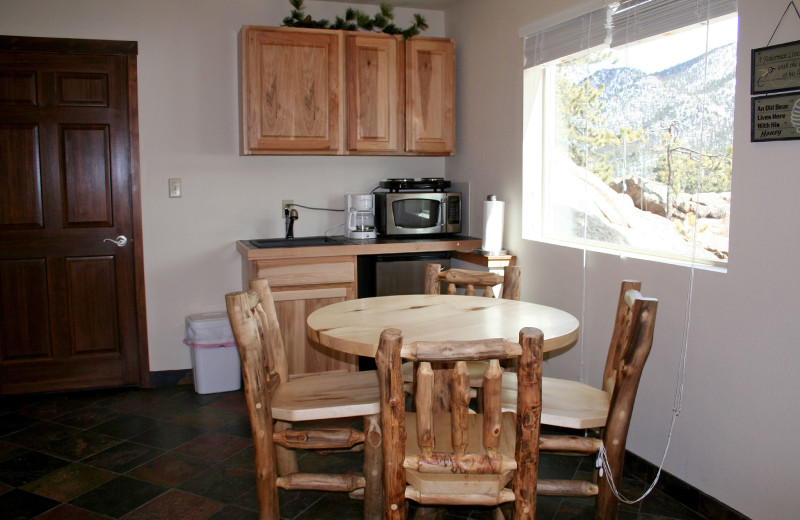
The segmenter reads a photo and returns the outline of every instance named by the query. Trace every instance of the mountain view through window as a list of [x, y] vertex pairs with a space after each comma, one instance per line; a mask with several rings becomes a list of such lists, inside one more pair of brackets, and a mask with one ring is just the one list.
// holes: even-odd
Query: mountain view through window
[[728, 232], [730, 208], [737, 23], [736, 17], [617, 48], [597, 48], [538, 68], [543, 129], [541, 189], [537, 190], [541, 198], [541, 237], [550, 240], [696, 261], [723, 266], [728, 256]]

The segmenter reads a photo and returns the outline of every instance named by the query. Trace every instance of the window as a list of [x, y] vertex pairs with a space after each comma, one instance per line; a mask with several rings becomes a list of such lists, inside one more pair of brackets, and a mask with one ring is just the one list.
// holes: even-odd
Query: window
[[737, 27], [736, 2], [729, 0], [628, 0], [526, 36], [526, 52], [523, 159], [523, 237], [592, 249], [725, 267], [728, 254]]

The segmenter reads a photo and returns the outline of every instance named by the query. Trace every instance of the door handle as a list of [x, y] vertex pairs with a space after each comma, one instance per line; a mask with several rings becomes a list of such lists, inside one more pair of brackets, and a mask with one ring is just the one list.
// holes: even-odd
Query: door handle
[[104, 239], [103, 242], [111, 242], [118, 246], [119, 247], [123, 247], [128, 244], [128, 239], [127, 237], [123, 235], [119, 235], [116, 239], [108, 238]]

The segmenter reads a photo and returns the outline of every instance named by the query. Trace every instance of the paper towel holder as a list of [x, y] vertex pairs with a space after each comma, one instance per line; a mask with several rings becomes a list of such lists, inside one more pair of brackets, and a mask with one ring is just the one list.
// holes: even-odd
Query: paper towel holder
[[[505, 249], [488, 250], [481, 248], [477, 248], [473, 250], [473, 253], [485, 256], [498, 256], [507, 255], [508, 251]], [[486, 199], [487, 202], [497, 202], [497, 195], [489, 194]], [[501, 231], [502, 229], [502, 222], [501, 224]]]

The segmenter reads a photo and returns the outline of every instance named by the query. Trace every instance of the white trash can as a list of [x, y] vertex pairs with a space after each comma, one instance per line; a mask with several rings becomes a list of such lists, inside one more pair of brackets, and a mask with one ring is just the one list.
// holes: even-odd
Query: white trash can
[[241, 388], [241, 371], [240, 360], [227, 313], [223, 312], [216, 312], [188, 315], [185, 319], [185, 325], [186, 335], [183, 343], [191, 347], [191, 354], [195, 391], [200, 394], [204, 394], [233, 391]]

